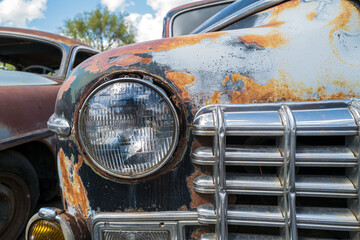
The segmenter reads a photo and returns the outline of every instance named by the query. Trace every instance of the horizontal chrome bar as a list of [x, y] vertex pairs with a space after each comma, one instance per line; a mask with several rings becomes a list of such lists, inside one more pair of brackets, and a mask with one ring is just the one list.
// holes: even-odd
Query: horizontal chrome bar
[[[264, 175], [248, 174], [244, 174], [232, 175], [228, 174], [226, 181], [227, 191], [231, 194], [251, 194], [260, 195], [264, 194], [277, 195], [282, 195], [282, 187], [278, 178], [276, 175]], [[213, 181], [212, 176], [207, 175], [203, 175], [195, 179], [194, 184], [194, 190], [199, 193], [214, 194], [215, 190]]]
[[[230, 233], [228, 237], [228, 240], [238, 240], [242, 239], [249, 240], [283, 240], [283, 238], [279, 236], [264, 235], [250, 234], [238, 234]], [[216, 240], [216, 236], [213, 235], [215, 234], [202, 234], [200, 240]]]
[[[337, 208], [323, 208], [301, 207], [297, 207], [296, 212], [297, 226], [298, 228], [330, 230], [347, 231], [360, 231], [360, 226], [358, 221], [354, 214], [349, 209]], [[230, 205], [228, 209], [228, 224], [237, 225], [265, 226], [272, 227], [284, 227], [285, 224], [283, 214], [278, 206], [241, 205]], [[203, 224], [216, 224], [216, 216], [212, 205], [203, 205], [198, 208], [199, 222]]]
[[[296, 195], [300, 196], [315, 197], [332, 197], [355, 198], [357, 197], [357, 190], [349, 179], [344, 176], [307, 176], [297, 175], [295, 185]], [[261, 175], [253, 174], [227, 174], [229, 175], [226, 180], [227, 191], [231, 194], [241, 194], [264, 195], [281, 195], [283, 192], [283, 188], [279, 179], [276, 175], [266, 174]], [[194, 190], [199, 193], [208, 194], [214, 194], [215, 190], [212, 176], [207, 175], [203, 175], [196, 178], [194, 182]]]
[[[226, 165], [257, 165], [280, 166], [282, 163], [283, 159], [280, 152], [276, 147], [268, 146], [243, 146], [239, 147], [226, 147], [225, 160]], [[197, 164], [202, 165], [214, 165], [214, 156], [210, 147], [202, 147], [193, 151], [192, 156], [192, 161]]]
[[[347, 106], [344, 102], [329, 102], [320, 104], [314, 101], [312, 105], [308, 103], [303, 103], [303, 107], [299, 108], [300, 105], [289, 104], [296, 122], [297, 130], [297, 135], [306, 135], [310, 136], [317, 135], [351, 135], [353, 136], [358, 134], [356, 123]], [[275, 136], [284, 135], [282, 122], [278, 113], [281, 106], [280, 104], [253, 104], [251, 105], [220, 106], [222, 107], [226, 128], [227, 136], [236, 135], [252, 135]], [[211, 112], [213, 106], [209, 106], [202, 109], [196, 114], [193, 127], [193, 133], [196, 135], [202, 135], [209, 136], [215, 134], [213, 119]], [[321, 105], [323, 108], [318, 107], [313, 105]]]
[[[344, 146], [298, 146], [296, 150], [296, 166], [314, 166], [353, 167], [357, 165], [357, 159], [351, 150]], [[283, 161], [280, 151], [275, 146], [247, 146], [243, 145], [238, 147], [226, 147], [225, 162], [227, 166], [241, 166], [245, 165], [258, 166], [258, 165], [265, 166], [281, 166]], [[192, 154], [192, 159], [193, 163], [201, 165], [214, 165], [214, 156], [210, 147], [200, 147], [202, 148], [195, 149]]]

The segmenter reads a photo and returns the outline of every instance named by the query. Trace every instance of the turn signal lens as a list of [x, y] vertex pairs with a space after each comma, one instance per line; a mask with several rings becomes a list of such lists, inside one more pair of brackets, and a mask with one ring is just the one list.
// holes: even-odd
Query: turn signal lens
[[55, 221], [43, 220], [39, 220], [35, 222], [34, 222], [31, 227], [29, 231], [29, 240], [46, 240], [50, 239], [55, 240], [65, 240], [61, 227], [59, 223]]

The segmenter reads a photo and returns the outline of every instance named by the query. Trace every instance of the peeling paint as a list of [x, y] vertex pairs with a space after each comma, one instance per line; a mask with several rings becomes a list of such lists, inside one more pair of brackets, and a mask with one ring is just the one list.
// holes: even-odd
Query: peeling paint
[[76, 79], [76, 75], [73, 75], [71, 76], [65, 81], [64, 82], [60, 89], [58, 94], [58, 98], [60, 98], [61, 99], [64, 92], [68, 91], [72, 82]]
[[91, 211], [87, 196], [87, 193], [85, 189], [80, 176], [79, 175], [79, 170], [83, 164], [83, 160], [81, 156], [78, 156], [78, 162], [74, 164], [74, 158], [72, 155], [71, 159], [65, 156], [63, 149], [61, 148], [58, 153], [59, 174], [60, 178], [60, 184], [62, 191], [63, 207], [67, 206], [68, 211], [73, 215], [80, 215], [86, 218], [92, 215], [92, 211]]
[[[120, 66], [129, 65], [144, 61], [143, 59], [146, 58], [145, 62], [149, 64], [150, 60], [149, 57], [142, 57], [135, 54], [137, 54], [157, 52], [162, 51], [166, 51], [196, 44], [206, 39], [213, 41], [222, 36], [229, 34], [225, 32], [217, 32], [215, 33], [204, 34], [196, 35], [191, 37], [181, 36], [180, 37], [164, 39], [160, 41], [153, 41], [135, 44], [122, 47], [115, 49], [110, 50], [102, 54], [102, 58], [93, 58], [80, 64], [79, 67], [84, 69], [92, 73], [96, 73], [107, 69], [112, 66]], [[117, 57], [114, 61], [108, 62], [108, 59]]]
[[176, 85], [176, 86], [180, 88], [180, 92], [183, 98], [185, 98], [189, 97], [189, 94], [187, 90], [186, 91], [186, 86], [191, 84], [195, 81], [195, 77], [187, 73], [185, 73], [169, 71], [170, 72], [166, 72], [166, 77], [173, 81]]

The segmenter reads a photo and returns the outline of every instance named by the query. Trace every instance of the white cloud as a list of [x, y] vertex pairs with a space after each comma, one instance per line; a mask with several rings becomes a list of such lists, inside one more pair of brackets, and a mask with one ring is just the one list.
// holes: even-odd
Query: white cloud
[[101, 3], [106, 6], [109, 10], [115, 11], [117, 9], [121, 7], [122, 8], [124, 8], [125, 4], [125, 0], [101, 0]]
[[2, 0], [0, 3], [0, 25], [4, 26], [17, 27], [27, 27], [28, 23], [35, 19], [44, 18], [43, 12], [46, 10], [46, 4], [47, 0]]
[[191, 2], [194, 2], [198, 0], [147, 0], [146, 2], [156, 13], [153, 15], [149, 13], [141, 15], [136, 13], [131, 13], [127, 18], [128, 21], [132, 23], [137, 31], [136, 34], [136, 41], [139, 42], [161, 38], [162, 34], [163, 24], [163, 19], [168, 11], [175, 7]]

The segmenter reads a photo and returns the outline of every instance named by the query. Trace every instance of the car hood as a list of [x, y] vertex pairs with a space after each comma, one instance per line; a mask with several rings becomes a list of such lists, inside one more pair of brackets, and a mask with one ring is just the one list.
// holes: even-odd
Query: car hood
[[55, 85], [58, 83], [40, 75], [35, 74], [26, 72], [14, 71], [9, 71], [1, 70], [0, 73], [0, 86], [34, 86], [51, 85]]

